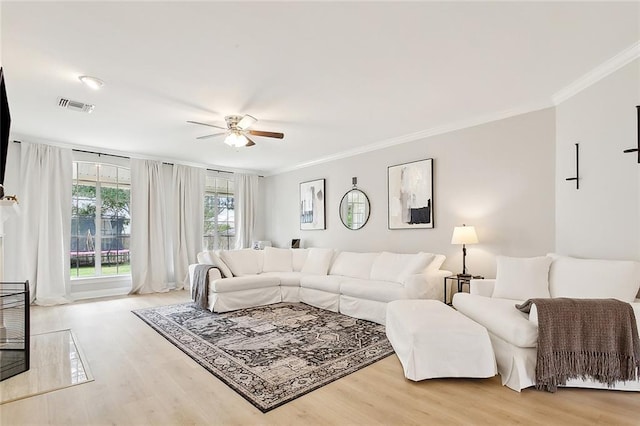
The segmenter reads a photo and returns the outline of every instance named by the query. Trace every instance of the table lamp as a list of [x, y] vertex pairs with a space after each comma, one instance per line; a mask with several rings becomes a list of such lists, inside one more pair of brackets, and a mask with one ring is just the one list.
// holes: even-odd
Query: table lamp
[[462, 244], [463, 248], [463, 267], [462, 274], [458, 274], [459, 277], [470, 277], [471, 275], [467, 273], [466, 264], [466, 244], [473, 244], [478, 243], [478, 238], [474, 227], [463, 224], [463, 226], [454, 227], [451, 243], [454, 244]]

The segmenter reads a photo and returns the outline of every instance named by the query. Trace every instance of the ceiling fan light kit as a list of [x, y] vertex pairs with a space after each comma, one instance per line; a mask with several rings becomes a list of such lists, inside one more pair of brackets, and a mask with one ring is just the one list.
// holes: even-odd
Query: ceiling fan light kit
[[249, 142], [247, 138], [242, 134], [238, 132], [233, 131], [225, 138], [224, 143], [230, 146], [235, 147], [242, 147], [247, 146], [248, 142]]
[[197, 137], [197, 139], [205, 139], [220, 135], [226, 135], [224, 143], [232, 147], [250, 147], [255, 145], [255, 142], [251, 140], [248, 135], [273, 138], [279, 139], [283, 139], [284, 133], [253, 130], [248, 129], [259, 120], [248, 114], [243, 116], [239, 115], [230, 115], [225, 117], [226, 127], [194, 121], [186, 121], [189, 123], [226, 130], [226, 132], [213, 134]]

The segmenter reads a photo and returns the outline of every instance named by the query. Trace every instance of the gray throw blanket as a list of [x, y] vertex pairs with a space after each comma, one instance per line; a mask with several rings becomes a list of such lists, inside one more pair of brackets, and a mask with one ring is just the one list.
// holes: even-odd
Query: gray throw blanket
[[207, 310], [208, 304], [209, 271], [212, 268], [218, 269], [224, 279], [224, 275], [220, 269], [212, 265], [206, 264], [197, 264], [194, 271], [193, 287], [191, 290], [193, 301], [200, 307]]
[[536, 305], [538, 313], [538, 334], [536, 376], [536, 389], [555, 392], [558, 385], [564, 385], [569, 378], [592, 379], [612, 387], [616, 381], [637, 381], [640, 367], [640, 342], [636, 320], [633, 309], [630, 304], [613, 299], [581, 299], [559, 298], [543, 299], [538, 298], [526, 300], [522, 305], [515, 305], [518, 310], [529, 313], [532, 304]]

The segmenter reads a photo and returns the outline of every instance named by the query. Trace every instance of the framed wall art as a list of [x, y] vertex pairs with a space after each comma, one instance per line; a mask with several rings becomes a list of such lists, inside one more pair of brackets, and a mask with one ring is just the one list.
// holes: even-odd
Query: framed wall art
[[318, 180], [300, 183], [300, 230], [325, 230], [325, 179], [316, 179]]
[[433, 159], [426, 159], [388, 167], [388, 225], [389, 229], [415, 229], [434, 228], [433, 178]]

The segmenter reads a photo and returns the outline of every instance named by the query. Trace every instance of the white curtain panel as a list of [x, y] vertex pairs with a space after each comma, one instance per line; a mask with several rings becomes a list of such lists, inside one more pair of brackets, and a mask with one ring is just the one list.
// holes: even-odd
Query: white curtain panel
[[156, 161], [131, 159], [131, 240], [130, 244], [131, 256], [132, 292], [141, 294], [170, 291], [169, 274], [172, 267], [166, 230], [167, 226], [165, 211], [166, 205], [165, 183], [163, 178], [162, 163]]
[[235, 249], [249, 248], [253, 239], [254, 231], [257, 219], [258, 193], [258, 176], [254, 175], [237, 173], [235, 176], [235, 214], [234, 212], [236, 234]]
[[47, 306], [61, 304], [70, 302], [70, 247], [72, 196], [72, 154], [70, 149], [26, 142], [22, 142], [20, 152], [19, 180], [16, 186], [21, 212], [16, 222], [19, 232], [19, 238], [10, 245], [17, 247], [18, 254], [17, 258], [20, 280], [28, 279], [30, 284], [31, 302], [40, 305]]
[[204, 211], [205, 169], [179, 165], [174, 165], [173, 170], [172, 188], [173, 196], [173, 233], [173, 242], [172, 246], [175, 283], [177, 289], [183, 288], [188, 278], [188, 268], [189, 264], [197, 263], [197, 253], [202, 250], [202, 239], [203, 233]]

